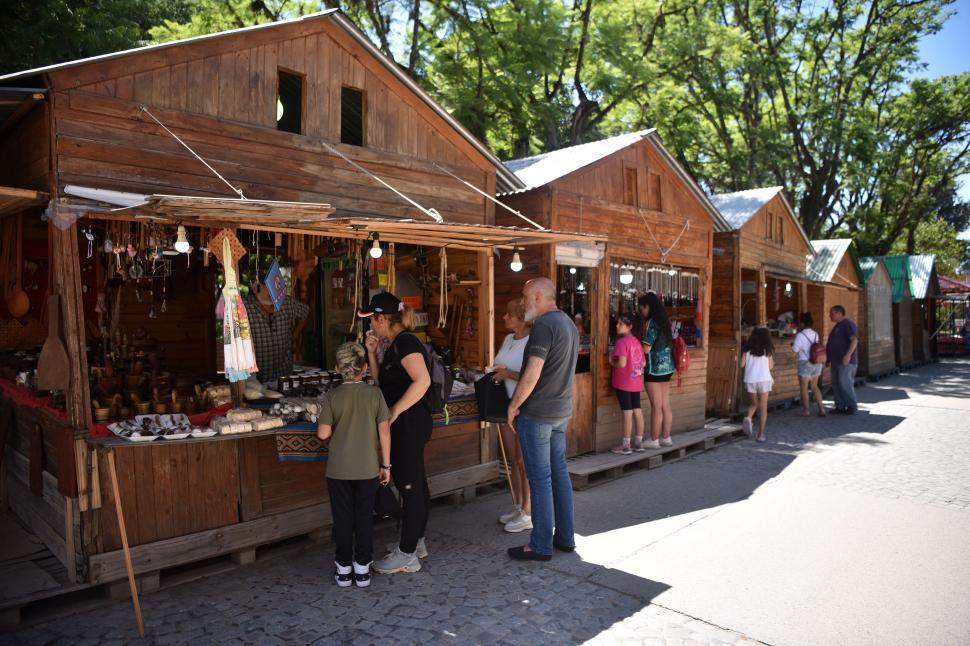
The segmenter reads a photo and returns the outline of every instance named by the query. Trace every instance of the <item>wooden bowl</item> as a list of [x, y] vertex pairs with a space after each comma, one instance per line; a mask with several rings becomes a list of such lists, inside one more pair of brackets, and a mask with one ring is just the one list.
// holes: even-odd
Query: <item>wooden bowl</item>
[[102, 407], [100, 408], [94, 408], [94, 415], [95, 421], [100, 422], [105, 422], [110, 419], [111, 409]]
[[164, 402], [154, 402], [154, 414], [168, 414], [168, 404]]

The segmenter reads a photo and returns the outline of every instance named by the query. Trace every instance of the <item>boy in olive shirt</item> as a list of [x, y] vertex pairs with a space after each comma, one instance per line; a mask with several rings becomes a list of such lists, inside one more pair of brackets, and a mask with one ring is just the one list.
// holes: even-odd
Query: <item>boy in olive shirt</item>
[[[345, 381], [326, 395], [318, 419], [317, 435], [322, 440], [330, 439], [327, 472], [327, 479], [333, 518], [333, 539], [336, 546], [335, 581], [339, 587], [349, 587], [353, 581], [359, 587], [367, 587], [370, 582], [373, 542], [373, 513], [378, 485], [387, 485], [390, 479], [390, 445], [389, 412], [382, 393], [378, 388], [362, 382], [363, 372], [367, 362], [366, 350], [358, 343], [345, 343], [336, 351], [337, 368]], [[378, 462], [378, 440], [382, 459]]]

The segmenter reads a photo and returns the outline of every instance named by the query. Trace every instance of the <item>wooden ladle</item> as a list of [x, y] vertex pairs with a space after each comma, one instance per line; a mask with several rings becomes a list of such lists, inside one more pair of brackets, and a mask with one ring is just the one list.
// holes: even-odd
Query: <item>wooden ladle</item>
[[16, 247], [16, 283], [6, 298], [6, 303], [8, 311], [13, 318], [19, 318], [25, 316], [28, 312], [30, 308], [30, 302], [27, 294], [22, 288], [23, 244], [23, 215], [18, 213], [17, 218]]

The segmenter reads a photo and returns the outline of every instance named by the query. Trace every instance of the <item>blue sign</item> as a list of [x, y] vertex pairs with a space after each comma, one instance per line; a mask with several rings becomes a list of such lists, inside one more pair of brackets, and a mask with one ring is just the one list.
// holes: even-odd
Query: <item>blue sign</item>
[[275, 258], [267, 273], [264, 281], [273, 304], [277, 311], [281, 310], [282, 303], [286, 293], [286, 281], [281, 271], [277, 260]]

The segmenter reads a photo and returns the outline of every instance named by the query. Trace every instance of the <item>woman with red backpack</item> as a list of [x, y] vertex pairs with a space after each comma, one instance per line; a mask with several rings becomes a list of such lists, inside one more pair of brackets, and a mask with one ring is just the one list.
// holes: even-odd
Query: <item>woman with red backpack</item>
[[819, 379], [826, 361], [825, 346], [821, 344], [819, 335], [813, 328], [813, 318], [810, 312], [802, 312], [799, 317], [798, 331], [792, 344], [792, 351], [798, 355], [798, 366], [797, 371], [801, 392], [802, 411], [797, 414], [807, 417], [811, 415], [809, 393], [810, 389], [814, 395], [819, 417], [826, 417], [826, 412], [819, 384]]

